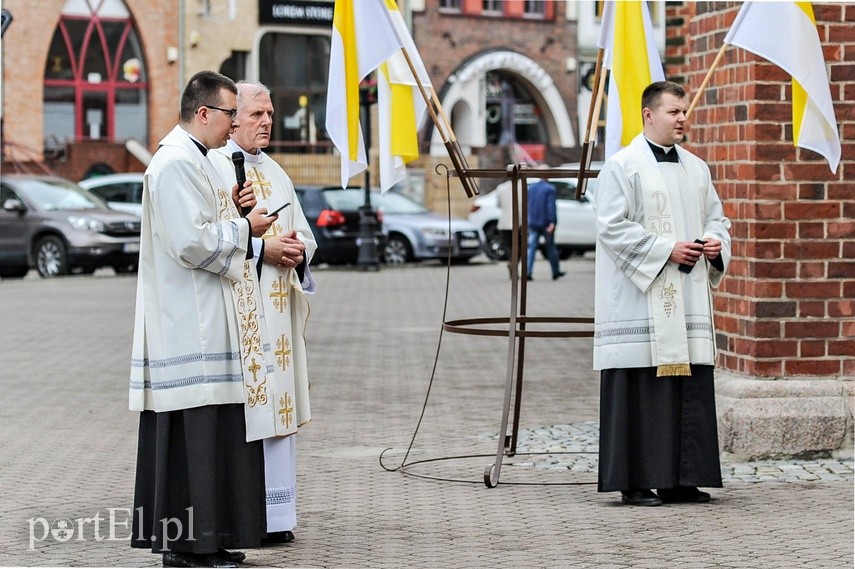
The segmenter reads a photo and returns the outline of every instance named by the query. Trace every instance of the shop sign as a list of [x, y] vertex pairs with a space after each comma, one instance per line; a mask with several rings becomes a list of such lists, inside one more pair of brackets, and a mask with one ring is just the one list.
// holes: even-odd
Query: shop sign
[[332, 25], [334, 2], [314, 1], [304, 1], [294, 0], [290, 1], [274, 0], [259, 0], [259, 24], [330, 26]]

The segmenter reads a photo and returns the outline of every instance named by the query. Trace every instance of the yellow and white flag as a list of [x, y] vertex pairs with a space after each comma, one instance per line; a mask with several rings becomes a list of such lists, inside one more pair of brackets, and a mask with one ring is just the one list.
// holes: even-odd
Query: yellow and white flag
[[[381, 65], [377, 75], [378, 86], [379, 150], [380, 182], [381, 190], [385, 192], [397, 183], [406, 178], [405, 165], [419, 156], [417, 133], [426, 113], [426, 104], [418, 86], [415, 76], [407, 63], [402, 51], [398, 51], [387, 61]], [[431, 85], [429, 76], [398, 8], [395, 0], [379, 0], [385, 3], [392, 24], [397, 32], [397, 36], [409, 56], [422, 87], [429, 93]]]
[[836, 173], [841, 155], [841, 145], [831, 96], [828, 76], [813, 12], [810, 2], [745, 2], [739, 12], [724, 40], [725, 43], [743, 48], [765, 59], [786, 71], [792, 78], [793, 108], [793, 145], [817, 152], [826, 158], [832, 171]]
[[604, 49], [604, 68], [611, 70], [608, 92], [608, 102], [606, 114], [606, 134], [605, 155], [606, 159], [628, 144], [637, 135], [642, 132], [641, 97], [643, 90], [652, 82], [665, 80], [664, 73], [656, 45], [651, 21], [646, 2], [638, 0], [605, 1], [598, 41], [598, 46]]
[[326, 128], [331, 140], [341, 154], [341, 187], [346, 187], [350, 178], [365, 170], [368, 165], [360, 121], [359, 83], [401, 48], [383, 2], [374, 0], [336, 0], [334, 8], [326, 113]]

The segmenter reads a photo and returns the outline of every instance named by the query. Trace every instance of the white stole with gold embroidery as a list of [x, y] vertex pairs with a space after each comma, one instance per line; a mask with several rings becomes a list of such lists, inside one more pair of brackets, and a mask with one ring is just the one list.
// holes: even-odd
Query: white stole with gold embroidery
[[[309, 312], [309, 306], [298, 278], [296, 270], [265, 264], [261, 272], [262, 304], [274, 355], [273, 382], [271, 388], [276, 405], [275, 436], [284, 436], [296, 433], [298, 428], [310, 420], [309, 387], [306, 369], [304, 331]], [[288, 201], [292, 202], [290, 207], [283, 211], [262, 237], [263, 239], [279, 237], [294, 228], [299, 232], [310, 232], [309, 227], [294, 226], [295, 213], [300, 208], [293, 190], [289, 191], [292, 197], [286, 195], [285, 182], [276, 175], [277, 166], [264, 154], [252, 155], [245, 153], [247, 168], [247, 178], [252, 181], [258, 207], [266, 207], [270, 212]]]
[[[649, 311], [653, 320], [655, 340], [652, 344], [652, 358], [657, 366], [657, 376], [691, 376], [688, 342], [684, 306], [682, 276], [675, 264], [668, 261], [647, 292]], [[644, 201], [644, 222], [647, 230], [676, 242], [677, 236], [671, 196], [663, 176], [656, 162], [652, 159], [644, 137], [637, 137], [631, 146], [638, 169]]]
[[[261, 289], [253, 260], [244, 260], [243, 280], [231, 282], [231, 291], [237, 317], [240, 342], [241, 364], [243, 375], [245, 402], [246, 440], [251, 441], [263, 439], [276, 435], [278, 403], [273, 389], [274, 377], [274, 357], [265, 324]], [[219, 189], [220, 210], [219, 214], [220, 219], [235, 219], [239, 217], [239, 212], [227, 190]]]

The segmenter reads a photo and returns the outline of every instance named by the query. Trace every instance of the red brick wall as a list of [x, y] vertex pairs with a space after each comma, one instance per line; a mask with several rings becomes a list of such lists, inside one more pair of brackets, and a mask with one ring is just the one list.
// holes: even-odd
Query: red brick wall
[[[733, 256], [728, 276], [714, 298], [722, 368], [756, 377], [855, 376], [855, 182], [855, 22], [855, 4], [813, 4], [826, 62], [830, 68], [831, 92], [843, 144], [842, 160], [836, 174], [832, 174], [824, 158], [810, 151], [793, 148], [790, 77], [779, 68], [739, 48], [729, 48], [692, 117], [687, 146], [709, 162], [720, 197], [732, 222]], [[715, 57], [740, 5], [734, 2], [670, 2], [666, 12], [669, 23], [666, 74], [685, 85], [691, 100]], [[683, 45], [673, 39], [685, 38]]]

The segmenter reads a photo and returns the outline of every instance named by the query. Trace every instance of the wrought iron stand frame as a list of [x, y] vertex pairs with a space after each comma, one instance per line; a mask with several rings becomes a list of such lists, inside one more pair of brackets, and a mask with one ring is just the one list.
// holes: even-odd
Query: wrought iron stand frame
[[[467, 169], [465, 173], [472, 178], [509, 178], [512, 183], [512, 242], [510, 254], [511, 292], [509, 317], [494, 317], [448, 320], [443, 323], [444, 330], [450, 333], [498, 337], [507, 336], [508, 340], [505, 387], [498, 447], [494, 461], [486, 466], [484, 472], [484, 483], [489, 488], [495, 487], [499, 482], [504, 455], [514, 456], [516, 452], [523, 384], [525, 353], [525, 339], [530, 338], [584, 338], [593, 337], [593, 317], [531, 316], [527, 315], [527, 248], [521, 246], [523, 236], [528, 237], [527, 208], [528, 178], [546, 179], [578, 176], [580, 171], [571, 169], [531, 169], [521, 165], [509, 165], [506, 170], [494, 169]], [[585, 330], [528, 330], [526, 324], [560, 324], [589, 325]], [[512, 394], [513, 398], [513, 416], [510, 435], [508, 431]], [[494, 328], [499, 324], [507, 324], [507, 330]]]

